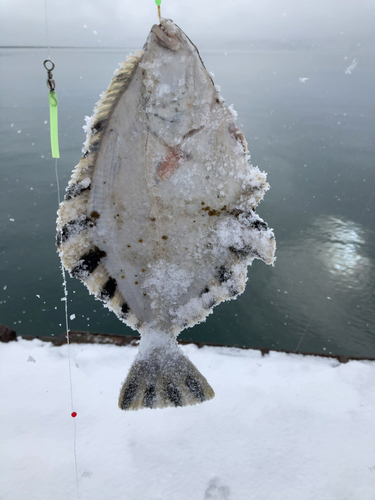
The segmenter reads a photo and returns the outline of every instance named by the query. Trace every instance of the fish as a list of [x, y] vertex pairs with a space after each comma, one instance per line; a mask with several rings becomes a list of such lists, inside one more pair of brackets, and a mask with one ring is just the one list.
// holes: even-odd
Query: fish
[[118, 406], [123, 410], [152, 409], [192, 405], [213, 399], [214, 392], [207, 380], [181, 350], [176, 339], [181, 331], [205, 320], [219, 303], [237, 298], [245, 289], [248, 267], [256, 258], [273, 265], [276, 246], [274, 233], [255, 211], [269, 187], [265, 173], [252, 165], [246, 140], [236, 121], [236, 111], [226, 105], [204, 64], [197, 48], [184, 32], [171, 19], [162, 19], [151, 30], [142, 50], [128, 56], [115, 72], [108, 88], [100, 97], [92, 117], [85, 119], [87, 136], [82, 157], [73, 172], [58, 212], [57, 225], [57, 247], [63, 265], [70, 275], [81, 280], [91, 293], [127, 325], [140, 333], [139, 350], [120, 391]]

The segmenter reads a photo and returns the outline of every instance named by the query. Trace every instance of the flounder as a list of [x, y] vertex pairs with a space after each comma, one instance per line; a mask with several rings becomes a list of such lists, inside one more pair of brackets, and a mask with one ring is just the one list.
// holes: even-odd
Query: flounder
[[143, 49], [128, 57], [115, 74], [106, 92], [102, 94], [91, 119], [87, 119], [85, 153], [74, 170], [58, 212], [57, 245], [63, 264], [71, 275], [82, 280], [86, 287], [126, 324], [141, 333], [139, 351], [120, 392], [119, 407], [124, 410], [192, 405], [213, 398], [214, 392], [205, 378], [179, 348], [176, 338], [182, 330], [204, 320], [220, 302], [233, 299], [243, 292], [247, 278], [247, 267], [256, 257], [271, 265], [274, 261], [275, 241], [273, 232], [254, 210], [268, 188], [266, 174], [250, 164], [247, 143], [235, 120], [235, 112], [224, 103], [194, 44], [172, 20], [163, 19], [153, 26]]

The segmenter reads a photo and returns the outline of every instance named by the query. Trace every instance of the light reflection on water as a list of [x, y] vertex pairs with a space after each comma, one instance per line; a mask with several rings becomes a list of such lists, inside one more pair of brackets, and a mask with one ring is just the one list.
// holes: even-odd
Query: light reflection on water
[[280, 330], [278, 342], [273, 346], [287, 345], [290, 350], [295, 350], [306, 329], [300, 351], [313, 351], [319, 346], [318, 352], [332, 353], [336, 352], [374, 357], [375, 353], [375, 312], [374, 303], [375, 275], [374, 271], [375, 253], [374, 247], [375, 235], [373, 231], [343, 217], [321, 215], [314, 218], [309, 226], [279, 246], [277, 253], [277, 261], [267, 288], [266, 296], [279, 313], [279, 320], [269, 324], [271, 329], [284, 324], [284, 331]]
[[351, 221], [345, 220], [335, 217], [319, 217], [314, 224], [314, 228], [319, 235], [321, 240], [318, 251], [321, 260], [323, 264], [334, 279], [346, 286], [352, 288], [363, 288], [373, 272], [373, 263], [366, 255], [366, 247], [369, 243], [366, 242], [366, 231], [359, 225]]

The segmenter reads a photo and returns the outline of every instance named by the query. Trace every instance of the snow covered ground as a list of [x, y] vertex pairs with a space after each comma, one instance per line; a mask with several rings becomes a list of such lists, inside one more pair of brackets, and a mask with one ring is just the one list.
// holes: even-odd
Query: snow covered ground
[[71, 415], [67, 346], [56, 347], [38, 340], [0, 344], [0, 500], [71, 500], [77, 498], [74, 459], [74, 421], [76, 426], [79, 491], [81, 500], [321, 500], [375, 500], [375, 362], [355, 361], [340, 365], [337, 360], [275, 353], [262, 357], [260, 352], [228, 348], [185, 346], [184, 350], [206, 377], [216, 392], [214, 399], [201, 405], [185, 408], [123, 412], [116, 407], [119, 389], [137, 349], [131, 346], [97, 345], [71, 345], [75, 422]]

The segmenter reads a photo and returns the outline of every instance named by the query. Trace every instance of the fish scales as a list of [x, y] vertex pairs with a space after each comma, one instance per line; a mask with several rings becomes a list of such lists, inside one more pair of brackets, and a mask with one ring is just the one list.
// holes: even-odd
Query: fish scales
[[205, 378], [180, 350], [176, 339], [181, 330], [204, 320], [220, 302], [233, 299], [244, 291], [248, 266], [256, 257], [271, 265], [274, 261], [275, 241], [273, 232], [254, 210], [267, 189], [266, 174], [250, 164], [246, 140], [236, 122], [235, 112], [226, 106], [204, 65], [196, 47], [172, 20], [163, 19], [153, 27], [143, 49], [130, 56], [115, 74], [107, 90], [103, 94], [86, 126], [85, 154], [74, 170], [59, 210], [57, 244], [63, 264], [70, 273], [83, 281], [87, 288], [124, 322], [141, 333], [139, 352], [122, 387], [118, 405], [125, 410], [194, 404], [213, 398], [214, 393]]

